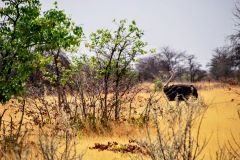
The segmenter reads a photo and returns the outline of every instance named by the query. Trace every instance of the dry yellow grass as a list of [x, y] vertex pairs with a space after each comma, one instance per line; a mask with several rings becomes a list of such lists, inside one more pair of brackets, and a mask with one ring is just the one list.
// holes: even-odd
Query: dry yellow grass
[[[228, 89], [230, 88], [216, 88], [218, 89], [206, 90], [201, 90], [200, 93], [201, 97], [204, 99], [207, 104], [210, 104], [210, 106], [207, 112], [206, 112], [204, 120], [201, 129], [201, 134], [207, 137], [211, 137], [211, 138], [208, 145], [205, 150], [206, 156], [208, 157], [210, 153], [211, 154], [214, 160], [215, 153], [219, 147], [222, 147], [224, 143], [228, 143], [228, 141], [233, 142], [233, 139], [232, 134], [238, 142], [239, 145], [240, 143], [240, 118], [238, 112], [239, 109], [240, 111], [240, 94], [239, 96], [240, 91], [239, 88], [231, 88], [231, 90]], [[235, 93], [237, 92], [238, 94]]]
[[[210, 139], [208, 144], [202, 154], [205, 154], [205, 159], [216, 158], [215, 155], [219, 148], [223, 146], [224, 143], [228, 143], [228, 141], [233, 142], [233, 135], [240, 145], [240, 118], [238, 114], [238, 110], [240, 110], [240, 88], [232, 87], [230, 91], [228, 87], [222, 88], [224, 87], [220, 87], [214, 88], [213, 86], [217, 84], [206, 84], [210, 86], [207, 90], [202, 90], [204, 89], [199, 90], [199, 94], [201, 99], [203, 99], [206, 104], [210, 105], [204, 117], [200, 133], [202, 138]], [[117, 153], [113, 153], [106, 151], [101, 152], [94, 150], [88, 150], [83, 159], [104, 159], [108, 160], [117, 159], [128, 159], [128, 156]], [[109, 141], [117, 141], [120, 143], [126, 143], [128, 139], [127, 135], [123, 136], [115, 135], [111, 137], [107, 137], [101, 138], [103, 137], [87, 138], [88, 139], [83, 138], [82, 141], [83, 142], [82, 146], [93, 146], [95, 142], [107, 143]], [[139, 139], [144, 138], [145, 133], [139, 133], [138, 136]], [[125, 129], [122, 127], [120, 127], [119, 129]], [[149, 158], [145, 157], [143, 158], [147, 159]], [[134, 130], [131, 131], [134, 132]]]
[[[199, 90], [199, 95], [201, 99], [203, 99], [205, 103], [211, 105], [205, 114], [201, 128], [201, 137], [210, 138], [210, 140], [207, 146], [204, 151], [205, 156], [206, 155], [205, 159], [210, 159], [210, 154], [214, 160], [215, 158], [215, 154], [218, 149], [225, 143], [232, 142], [234, 136], [236, 140], [240, 143], [240, 118], [238, 114], [238, 110], [240, 110], [240, 87], [222, 87], [218, 84], [211, 84], [207, 83], [205, 84], [197, 84], [202, 87], [198, 88], [205, 88], [208, 86], [206, 90]], [[141, 139], [145, 137], [145, 133], [144, 130], [129, 124], [115, 124], [113, 128], [112, 134], [108, 134], [101, 136], [92, 134], [88, 135], [81, 135], [78, 140], [77, 151], [80, 152], [86, 150], [86, 152], [82, 159], [86, 160], [95, 159], [103, 160], [101, 159], [108, 160], [133, 159], [140, 159], [139, 155], [135, 154], [128, 154], [116, 153], [109, 151], [101, 151], [90, 149], [88, 147], [93, 147], [95, 143], [101, 143], [106, 144], [109, 142], [113, 142], [115, 141], [121, 144], [127, 144], [130, 138], [137, 138]], [[5, 120], [10, 121], [9, 113], [13, 115], [14, 109], [11, 108], [10, 103], [4, 106], [0, 106], [0, 116], [5, 106], [6, 107], [10, 107], [3, 118]], [[148, 97], [147, 92], [141, 94], [142, 97]], [[137, 108], [140, 103], [135, 103], [134, 107]], [[150, 84], [143, 84], [147, 86], [153, 86]], [[149, 159], [149, 157], [144, 157], [144, 159]]]

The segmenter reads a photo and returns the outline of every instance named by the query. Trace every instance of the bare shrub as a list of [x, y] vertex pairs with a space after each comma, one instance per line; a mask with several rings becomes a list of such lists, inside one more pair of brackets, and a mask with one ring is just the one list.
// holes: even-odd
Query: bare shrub
[[[221, 146], [220, 145], [219, 143], [218, 145], [218, 149], [215, 154], [216, 158], [214, 159], [219, 160], [236, 160], [240, 159], [240, 141], [236, 139], [236, 136], [235, 138], [231, 132], [232, 139], [230, 140], [232, 141], [229, 140]], [[212, 157], [211, 155], [211, 159], [213, 159]]]
[[[173, 106], [169, 104], [168, 106], [159, 106], [159, 104], [149, 99], [152, 107], [154, 108], [151, 113], [153, 116], [154, 127], [155, 132], [150, 134], [151, 128], [150, 123], [146, 123], [146, 140], [133, 140], [141, 146], [147, 150], [150, 155], [152, 159], [156, 160], [161, 159], [179, 159], [190, 160], [198, 158], [201, 156], [203, 159], [204, 155], [200, 155], [208, 143], [210, 138], [204, 138], [200, 143], [200, 131], [203, 118], [208, 106], [204, 104], [201, 100], [197, 101], [193, 100], [194, 99], [190, 100], [186, 103], [179, 106]], [[152, 136], [154, 133], [155, 137], [153, 139]]]
[[[76, 143], [77, 135], [77, 131], [74, 125], [72, 125], [68, 113], [64, 112], [58, 112], [56, 108], [57, 108], [58, 104], [54, 102], [50, 102], [43, 98], [36, 99], [32, 99], [22, 100], [20, 108], [18, 103], [13, 105], [12, 107], [13, 112], [10, 114], [10, 121], [2, 120], [2, 119], [6, 111], [5, 109], [1, 116], [0, 141], [0, 155], [1, 159], [11, 159], [15, 160], [20, 159], [45, 159], [49, 160], [56, 159], [62, 159], [66, 160], [77, 159], [81, 159], [85, 152], [77, 152], [76, 146], [77, 148], [78, 143]], [[37, 127], [39, 127], [39, 131], [37, 134]], [[14, 112], [15, 119], [12, 118]]]
[[[77, 149], [76, 148], [78, 144], [76, 142], [76, 138], [72, 132], [71, 134], [69, 130], [65, 130], [62, 134], [61, 131], [62, 130], [56, 129], [51, 131], [51, 134], [48, 133], [50, 132], [44, 131], [44, 130], [40, 128], [39, 130], [38, 139], [39, 142], [38, 143], [40, 152], [44, 160], [71, 160], [82, 159], [83, 156], [85, 152], [83, 152], [77, 153]], [[64, 136], [64, 137], [61, 136], [65, 135]]]
[[85, 152], [84, 151], [79, 153], [77, 151], [77, 147], [78, 143], [76, 142], [77, 140], [77, 129], [73, 126], [70, 124], [69, 117], [67, 117], [67, 113], [65, 112], [60, 112], [60, 114], [55, 118], [53, 123], [49, 125], [47, 125], [43, 127], [39, 125], [38, 137], [38, 141], [39, 151], [44, 159], [49, 160], [69, 160], [82, 159], [83, 156]]
[[[1, 117], [1, 125], [0, 132], [1, 130], [0, 137], [0, 155], [1, 159], [21, 159], [23, 160], [29, 158], [33, 156], [33, 154], [30, 154], [31, 150], [35, 145], [29, 138], [33, 130], [28, 124], [23, 122], [24, 118], [25, 110], [25, 101], [24, 99], [21, 103], [19, 110], [21, 114], [20, 119], [18, 120], [13, 119], [11, 115], [10, 116], [10, 121], [6, 121], [2, 120], [3, 117], [6, 110], [5, 109]], [[19, 113], [19, 112], [16, 112], [16, 114]]]

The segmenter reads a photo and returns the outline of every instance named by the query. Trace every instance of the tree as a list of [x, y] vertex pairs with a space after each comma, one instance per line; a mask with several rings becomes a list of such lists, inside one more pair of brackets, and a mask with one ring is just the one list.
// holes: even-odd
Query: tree
[[239, 30], [240, 24], [240, 2], [239, 2], [235, 5], [235, 9], [233, 11], [233, 15], [234, 15], [236, 19], [235, 23], [236, 21], [235, 27], [236, 25], [235, 34], [230, 35], [229, 38], [232, 44], [231, 43], [230, 49], [231, 47], [231, 52], [229, 52], [230, 56], [231, 59], [233, 63], [232, 65], [237, 68], [240, 69], [240, 28]]
[[221, 47], [223, 48], [218, 48], [214, 50], [214, 55], [213, 53], [211, 61], [208, 63], [209, 69], [210, 67], [210, 72], [216, 80], [220, 80], [220, 78], [226, 78], [224, 79], [231, 77], [233, 75], [232, 70], [232, 62], [229, 56], [229, 48], [227, 47]]
[[[148, 44], [140, 40], [145, 33], [137, 27], [135, 21], [133, 21], [126, 27], [127, 20], [121, 20], [118, 24], [114, 19], [114, 23], [118, 26], [116, 30], [112, 31], [108, 29], [100, 29], [90, 35], [90, 43], [85, 45], [93, 52], [97, 55], [91, 58], [91, 65], [97, 72], [97, 76], [102, 79], [102, 83], [99, 87], [103, 87], [102, 119], [107, 120], [112, 109], [114, 110], [114, 115], [115, 119], [119, 119], [121, 97], [129, 88], [131, 83], [126, 80], [133, 80], [136, 75], [131, 70], [131, 63], [135, 61], [137, 55], [145, 54], [146, 52], [143, 48]], [[110, 105], [108, 100], [109, 96], [110, 90], [112, 90], [114, 94], [114, 103]]]
[[[2, 0], [5, 4], [4, 8], [0, 8], [0, 17], [1, 21], [0, 32], [0, 102], [4, 103], [10, 99], [14, 95], [19, 95], [24, 91], [25, 81], [34, 70], [52, 61], [53, 60], [52, 56], [48, 58], [44, 58], [43, 53], [47, 52], [52, 53], [53, 57], [54, 57], [53, 53], [62, 49], [67, 51], [70, 50], [75, 50], [80, 43], [82, 32], [82, 28], [74, 24], [69, 17], [67, 17], [63, 11], [58, 10], [56, 2], [55, 4], [55, 8], [45, 12], [41, 15], [41, 3], [37, 0], [29, 0], [25, 1], [13, 0]], [[56, 56], [54, 60], [58, 60]]]
[[176, 51], [167, 46], [162, 48], [160, 54], [159, 52], [159, 56], [163, 57], [162, 58], [163, 67], [164, 67], [163, 69], [168, 72], [172, 71], [177, 70], [178, 66], [179, 68], [180, 63], [184, 58], [185, 52], [181, 51]]
[[161, 60], [154, 56], [149, 56], [141, 58], [137, 64], [136, 63], [136, 67], [139, 73], [140, 78], [144, 81], [152, 80], [159, 76], [159, 72], [163, 67], [161, 61]]
[[[164, 73], [162, 74], [169, 74], [169, 71], [178, 71], [182, 68], [181, 63], [184, 59], [185, 52], [179, 51], [172, 49], [168, 46], [167, 47], [163, 47], [160, 52], [147, 57], [141, 58], [137, 65], [137, 68], [141, 76], [145, 80], [149, 80], [154, 78], [159, 77], [160, 71]], [[177, 76], [179, 76], [179, 73], [177, 72], [176, 75]]]
[[232, 66], [236, 69], [240, 69], [240, 44], [236, 45], [234, 45], [231, 47], [230, 58], [232, 62]]
[[193, 55], [190, 55], [186, 56], [186, 57], [188, 64], [188, 68], [187, 66], [188, 70], [188, 74], [190, 75], [190, 82], [194, 82], [198, 79], [197, 78], [199, 79], [200, 76], [204, 76], [202, 74], [204, 73], [200, 70], [201, 64], [200, 64], [195, 61], [196, 59], [197, 58]]
[[61, 62], [63, 51], [75, 51], [80, 44], [81, 38], [83, 33], [82, 32], [82, 28], [73, 24], [75, 23], [70, 21], [72, 20], [68, 17], [66, 15], [63, 10], [58, 10], [58, 9], [55, 3], [55, 8], [48, 11], [44, 12], [44, 18], [43, 16], [42, 20], [44, 23], [44, 25], [48, 24], [48, 26], [47, 27], [43, 29], [42, 36], [43, 41], [48, 42], [43, 47], [43, 51], [47, 52], [48, 53], [44, 56], [51, 57], [53, 61], [52, 61], [54, 68], [54, 75], [56, 76], [51, 76], [51, 74], [45, 73], [47, 79], [48, 78], [57, 88], [59, 108], [59, 109], [63, 107], [68, 113], [69, 111], [69, 107], [66, 102], [66, 96], [64, 86], [65, 86], [67, 81], [68, 81], [68, 76], [67, 76], [70, 71], [67, 68], [63, 67]]
[[10, 99], [12, 95], [20, 94], [24, 89], [24, 81], [33, 70], [33, 69], [37, 67], [36, 64], [32, 63], [37, 57], [36, 49], [37, 41], [37, 35], [33, 33], [38, 29], [34, 22], [32, 24], [30, 20], [34, 20], [38, 18], [40, 14], [40, 4], [37, 0], [25, 2], [21, 1], [12, 1], [4, 0], [6, 7], [0, 9], [0, 19], [1, 17], [0, 33], [1, 37], [0, 42], [0, 50], [1, 54], [0, 59], [0, 101], [5, 102]]
[[231, 35], [227, 37], [228, 39], [226, 40], [230, 40], [230, 44], [228, 44], [225, 46], [216, 48], [213, 53], [211, 61], [208, 64], [209, 69], [210, 67], [210, 72], [213, 77], [217, 80], [226, 80], [229, 78], [238, 78], [238, 82], [240, 79], [240, 71], [239, 73], [240, 65], [240, 28], [239, 30], [240, 22], [240, 4], [238, 1], [235, 6], [234, 11], [233, 9], [233, 14], [236, 20], [235, 21], [235, 26], [236, 26], [234, 34]]

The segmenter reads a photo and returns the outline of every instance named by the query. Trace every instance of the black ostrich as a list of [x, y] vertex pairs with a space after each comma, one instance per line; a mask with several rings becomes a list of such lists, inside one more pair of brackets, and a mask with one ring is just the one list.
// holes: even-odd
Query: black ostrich
[[188, 85], [180, 84], [168, 86], [170, 82], [173, 78], [174, 77], [174, 73], [172, 72], [170, 72], [171, 77], [170, 78], [164, 86], [163, 89], [163, 91], [167, 97], [169, 101], [176, 101], [178, 107], [179, 103], [179, 101], [185, 101], [189, 99], [192, 96], [196, 98], [198, 98], [198, 93], [196, 88], [192, 85]]

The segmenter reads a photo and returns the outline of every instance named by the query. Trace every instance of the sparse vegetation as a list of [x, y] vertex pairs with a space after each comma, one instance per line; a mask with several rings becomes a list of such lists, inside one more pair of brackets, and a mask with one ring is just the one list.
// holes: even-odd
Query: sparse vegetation
[[[149, 126], [146, 122], [146, 130], [147, 132], [146, 139], [142, 140], [134, 140], [138, 144], [147, 150], [152, 159], [156, 160], [159, 159], [197, 159], [200, 157], [204, 157], [204, 154], [202, 154], [211, 137], [202, 137], [200, 140], [200, 131], [204, 114], [207, 110], [208, 106], [207, 106], [202, 102], [200, 101], [196, 102], [190, 101], [185, 105], [177, 106], [171, 106], [167, 108], [160, 106], [157, 102], [154, 110], [153, 119], [155, 132], [151, 134]], [[159, 110], [157, 110], [158, 107], [162, 111], [159, 115]]]
[[[92, 123], [91, 116], [85, 120], [81, 118], [81, 111], [77, 110], [75, 116], [71, 117], [68, 113], [62, 111], [58, 112], [57, 109], [58, 104], [56, 96], [48, 96], [41, 99], [29, 98], [19, 101], [13, 100], [5, 105], [5, 113], [2, 117], [1, 132], [1, 155], [2, 159], [19, 159], [19, 157], [27, 159], [84, 159], [84, 156], [89, 157], [90, 153], [98, 155], [104, 154], [108, 151], [112, 152], [112, 156], [128, 154], [130, 159], [136, 157], [144, 159], [200, 159], [206, 157], [214, 159], [225, 159], [222, 157], [237, 157], [239, 153], [239, 134], [236, 124], [240, 120], [237, 114], [239, 98], [235, 98], [233, 103], [231, 97], [236, 97], [239, 90], [238, 86], [230, 89], [221, 87], [217, 88], [211, 87], [207, 90], [200, 90], [201, 98], [197, 101], [191, 100], [187, 103], [181, 102], [177, 108], [174, 103], [169, 103], [161, 91], [154, 92], [154, 84], [149, 84], [140, 85], [142, 88], [131, 102], [131, 106], [132, 113], [129, 118], [129, 108], [127, 102], [121, 117], [118, 121], [112, 120], [109, 123], [109, 130], [103, 127], [101, 122], [96, 118], [95, 128], [92, 127]], [[234, 111], [229, 112], [231, 119], [225, 118], [232, 126], [229, 125], [229, 129], [224, 129], [230, 136], [218, 140], [220, 144], [214, 144], [214, 139], [222, 133], [213, 126], [206, 129], [207, 124], [215, 113], [218, 107], [218, 113], [223, 106], [224, 113], [230, 109]], [[211, 99], [207, 99], [208, 95], [215, 90], [223, 95], [228, 95], [228, 98], [223, 100], [233, 105], [221, 104], [221, 97], [215, 100]], [[69, 94], [67, 98], [71, 108], [75, 105], [82, 102], [76, 102], [74, 97]], [[104, 137], [104, 142], [100, 139]], [[211, 146], [215, 146], [215, 151]], [[106, 147], [106, 149], [101, 149], [101, 147]], [[208, 152], [211, 147], [211, 153]], [[11, 117], [5, 116], [10, 114]], [[235, 110], [235, 118], [230, 115], [234, 116]]]
[[[115, 29], [100, 29], [90, 35], [90, 41], [85, 43], [85, 47], [95, 54], [91, 57], [82, 55], [70, 58], [65, 55], [67, 51], [76, 51], [81, 42], [83, 35], [82, 27], [76, 25], [63, 11], [58, 9], [56, 1], [53, 8], [41, 13], [41, 4], [39, 0], [29, 0], [25, 1], [13, 0], [3, 0], [5, 6], [0, 9], [0, 111], [0, 159], [33, 159], [62, 160], [89, 159], [113, 159], [113, 157], [100, 157], [98, 150], [109, 155], [120, 156], [120, 159], [182, 159], [186, 160], [210, 158], [215, 159], [240, 159], [239, 127], [240, 117], [239, 80], [237, 76], [239, 69], [238, 45], [235, 45], [239, 38], [237, 34], [231, 38], [235, 44], [226, 50], [216, 50], [211, 61], [211, 74], [207, 74], [196, 61], [196, 57], [181, 51], [175, 51], [168, 47], [163, 47], [161, 52], [137, 61], [138, 56], [149, 52], [154, 53], [156, 49], [145, 50], [147, 43], [141, 40], [145, 32], [137, 27], [136, 21], [114, 20]], [[187, 83], [199, 81], [204, 79], [209, 81], [194, 83], [199, 92], [196, 98], [187, 97], [178, 105], [169, 101], [162, 91], [166, 76], [170, 70], [176, 70], [176, 80]], [[239, 17], [239, 11], [238, 6], [235, 15]], [[215, 71], [223, 63], [223, 68]], [[220, 81], [209, 82], [214, 79]]]

